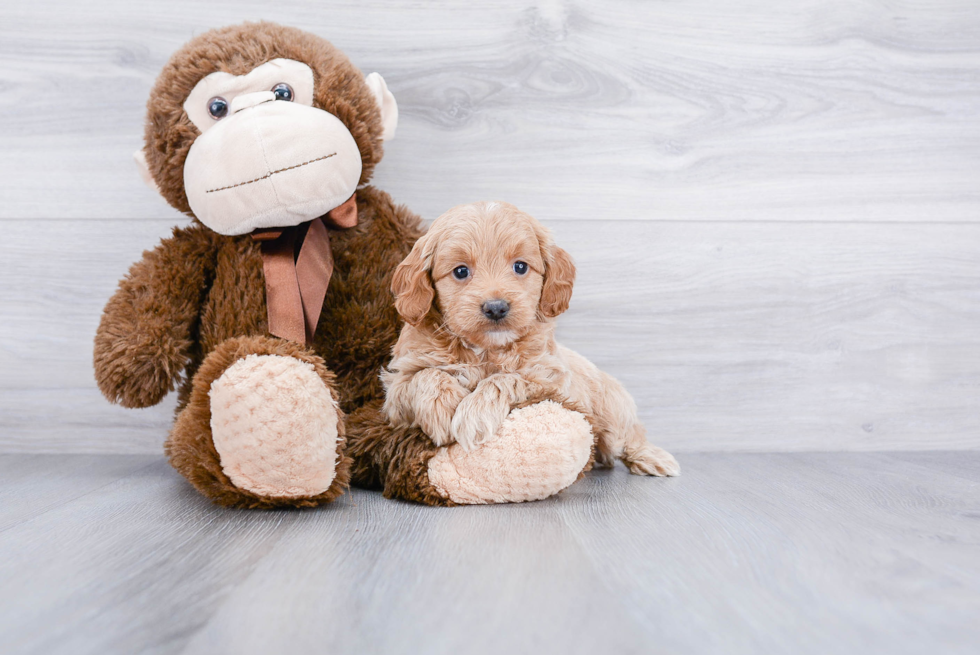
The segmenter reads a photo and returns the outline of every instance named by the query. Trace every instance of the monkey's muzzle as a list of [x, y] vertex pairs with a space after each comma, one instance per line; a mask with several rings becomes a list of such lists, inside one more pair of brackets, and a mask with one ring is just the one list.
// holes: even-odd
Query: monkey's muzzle
[[259, 228], [290, 227], [319, 217], [343, 204], [354, 193], [361, 174], [361, 155], [352, 135], [337, 117], [321, 109], [291, 102], [273, 101], [249, 106], [221, 120], [196, 139], [187, 156], [184, 168], [185, 191], [192, 210], [199, 220], [214, 231], [226, 235], [242, 235]]

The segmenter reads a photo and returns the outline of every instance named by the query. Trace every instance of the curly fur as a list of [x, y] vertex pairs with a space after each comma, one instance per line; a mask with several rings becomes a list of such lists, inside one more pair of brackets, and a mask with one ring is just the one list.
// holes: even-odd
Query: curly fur
[[[438, 218], [392, 277], [397, 307], [407, 322], [395, 346], [393, 359], [382, 376], [386, 386], [385, 414], [396, 429], [421, 428], [437, 446], [456, 442], [468, 451], [492, 438], [513, 407], [535, 396], [553, 396], [579, 405], [593, 425], [602, 462], [620, 457], [635, 474], [678, 475], [679, 467], [671, 454], [648, 443], [633, 400], [621, 384], [578, 354], [556, 343], [554, 318], [568, 308], [576, 271], [569, 255], [555, 244], [549, 232], [537, 221], [508, 203], [490, 202], [455, 207]], [[510, 309], [504, 318], [487, 317], [483, 308], [490, 301], [505, 301]], [[453, 274], [465, 269], [465, 277]]]

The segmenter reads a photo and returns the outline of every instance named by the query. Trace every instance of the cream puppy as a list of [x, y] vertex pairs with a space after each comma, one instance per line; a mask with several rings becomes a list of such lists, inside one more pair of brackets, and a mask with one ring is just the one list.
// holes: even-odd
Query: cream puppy
[[492, 438], [513, 407], [547, 395], [556, 395], [582, 408], [592, 423], [597, 437], [597, 461], [608, 466], [619, 457], [634, 474], [676, 476], [681, 469], [672, 455], [648, 442], [633, 399], [621, 384], [580, 355], [555, 342], [555, 318], [568, 308], [576, 271], [570, 256], [554, 244], [549, 232], [535, 219], [506, 202], [485, 202], [455, 207], [438, 218], [394, 273], [392, 288], [396, 296], [396, 308], [406, 323], [395, 346], [393, 360], [381, 376], [386, 388], [385, 413], [394, 426], [418, 426], [439, 446], [455, 442], [468, 451]]

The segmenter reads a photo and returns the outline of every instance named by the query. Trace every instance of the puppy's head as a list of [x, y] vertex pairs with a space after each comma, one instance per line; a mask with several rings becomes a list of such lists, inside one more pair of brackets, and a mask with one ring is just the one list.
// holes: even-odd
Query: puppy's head
[[569, 305], [575, 274], [575, 267], [569, 255], [554, 244], [550, 234], [538, 221], [510, 204], [499, 202], [484, 202], [455, 207], [438, 218], [394, 273], [392, 289], [396, 296], [395, 307], [407, 323], [419, 325], [426, 321], [444, 324], [446, 329], [473, 345], [485, 349], [502, 347], [531, 332], [541, 324], [565, 311]]

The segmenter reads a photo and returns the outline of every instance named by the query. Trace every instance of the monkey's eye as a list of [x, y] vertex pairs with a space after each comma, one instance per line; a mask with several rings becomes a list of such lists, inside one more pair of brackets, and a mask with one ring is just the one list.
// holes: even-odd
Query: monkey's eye
[[293, 101], [293, 90], [287, 83], [280, 83], [273, 87], [272, 91], [276, 100]]
[[516, 261], [513, 265], [513, 269], [517, 275], [523, 275], [527, 273], [528, 269], [528, 263], [521, 261]]
[[467, 266], [460, 265], [456, 267], [453, 271], [453, 276], [458, 280], [463, 280], [470, 276], [470, 272]]
[[228, 111], [228, 103], [224, 98], [218, 97], [214, 97], [208, 101], [208, 113], [213, 119], [218, 120], [227, 115]]

